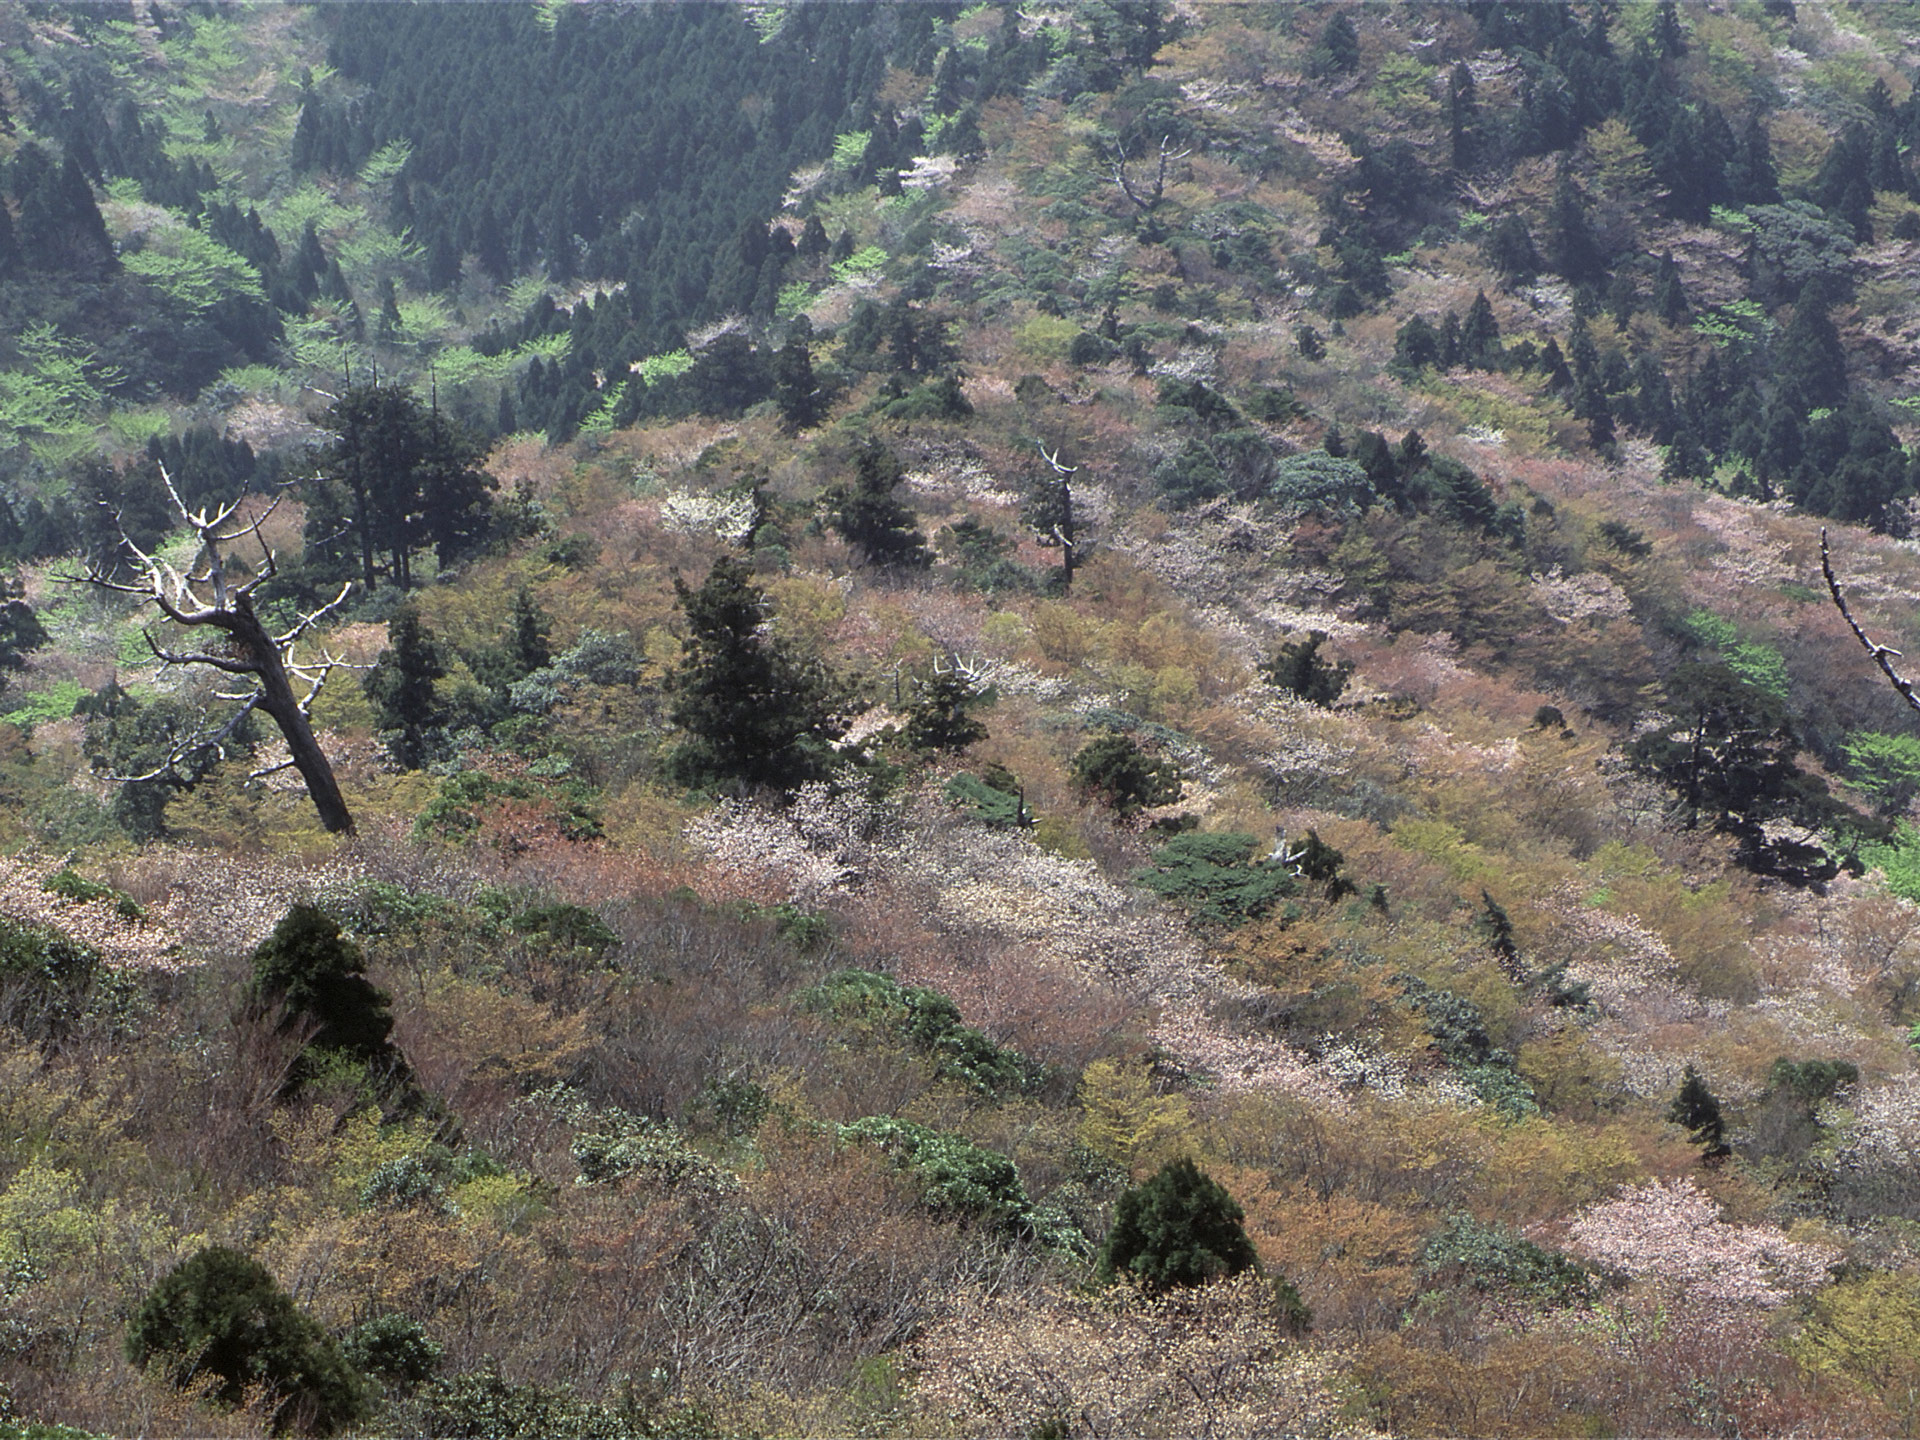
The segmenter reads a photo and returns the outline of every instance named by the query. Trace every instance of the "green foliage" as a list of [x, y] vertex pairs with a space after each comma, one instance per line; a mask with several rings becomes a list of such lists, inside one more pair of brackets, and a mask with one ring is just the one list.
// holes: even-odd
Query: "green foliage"
[[103, 965], [99, 953], [55, 930], [0, 915], [0, 1023], [34, 1039], [56, 1034], [81, 1014]]
[[742, 562], [726, 556], [718, 560], [697, 592], [676, 578], [676, 591], [689, 633], [682, 642], [683, 660], [668, 682], [675, 699], [671, 716], [688, 737], [669, 759], [669, 770], [687, 784], [732, 783], [790, 788], [828, 773], [835, 759], [831, 746], [845, 733], [845, 687], [819, 662], [764, 631], [765, 599]]
[[310, 1024], [316, 1027], [299, 1064], [290, 1071], [284, 1093], [295, 1093], [334, 1055], [367, 1065], [375, 1075], [403, 1075], [406, 1064], [389, 1039], [393, 1024], [389, 1009], [389, 998], [366, 979], [364, 959], [358, 947], [343, 935], [337, 922], [314, 906], [296, 904], [254, 952], [250, 993], [256, 1004], [278, 1010], [283, 1031]]
[[1116, 1207], [1115, 1221], [1100, 1255], [1098, 1271], [1105, 1283], [1127, 1276], [1152, 1292], [1197, 1285], [1259, 1267], [1257, 1256], [1243, 1226], [1244, 1212], [1223, 1187], [1199, 1169], [1191, 1159], [1171, 1161], [1153, 1177], [1123, 1194]]
[[1345, 688], [1354, 667], [1351, 661], [1330, 661], [1319, 655], [1319, 648], [1329, 637], [1322, 631], [1311, 631], [1304, 640], [1283, 642], [1273, 659], [1261, 667], [1261, 674], [1272, 684], [1299, 699], [1325, 708], [1333, 705]]
[[202, 1250], [173, 1268], [147, 1295], [128, 1326], [126, 1356], [135, 1366], [159, 1365], [169, 1382], [181, 1390], [217, 1379], [209, 1397], [226, 1407], [240, 1404], [258, 1386], [274, 1405], [273, 1427], [276, 1434], [295, 1428], [317, 1435], [329, 1435], [365, 1417], [369, 1409], [364, 1383], [317, 1324], [297, 1308], [261, 1264], [229, 1248], [214, 1246]]
[[533, 906], [513, 915], [508, 923], [516, 934], [541, 940], [556, 949], [584, 951], [596, 958], [602, 958], [621, 943], [618, 935], [594, 910], [567, 902], [552, 902]]
[[123, 268], [147, 281], [181, 307], [197, 314], [236, 298], [263, 302], [266, 298], [258, 271], [247, 259], [198, 230], [181, 223], [150, 233], [142, 249], [122, 257]]
[[78, 903], [90, 903], [96, 901], [111, 901], [116, 913], [122, 918], [139, 921], [145, 918], [145, 911], [130, 895], [102, 882], [88, 880], [68, 865], [48, 877], [42, 888], [62, 899]]
[[963, 1137], [890, 1116], [870, 1116], [836, 1128], [842, 1140], [878, 1146], [918, 1184], [923, 1202], [938, 1216], [1018, 1235], [1032, 1232], [1031, 1208], [1016, 1167], [1005, 1155], [976, 1145]]
[[577, 1397], [569, 1387], [507, 1381], [493, 1364], [486, 1369], [429, 1381], [406, 1408], [406, 1433], [428, 1440], [708, 1440], [719, 1433], [710, 1418], [695, 1406], [668, 1403], [660, 1396], [628, 1384], [612, 1402], [592, 1402]]
[[1323, 451], [1305, 451], [1282, 459], [1273, 467], [1273, 477], [1268, 489], [1269, 496], [1286, 510], [1345, 518], [1365, 510], [1376, 498], [1374, 487], [1365, 468], [1349, 458], [1332, 456]]
[[1297, 891], [1288, 867], [1275, 858], [1254, 859], [1259, 843], [1250, 833], [1187, 833], [1174, 837], [1153, 854], [1153, 867], [1135, 876], [1141, 884], [1186, 908], [1197, 921], [1224, 926], [1237, 926], [1267, 913], [1276, 901]]
[[611, 1185], [633, 1178], [652, 1186], [712, 1198], [739, 1188], [735, 1175], [697, 1151], [677, 1127], [613, 1106], [594, 1106], [562, 1085], [535, 1096], [577, 1129], [569, 1150], [579, 1170], [576, 1185]]
[[636, 372], [643, 384], [650, 386], [685, 375], [694, 367], [694, 360], [691, 354], [682, 348], [661, 354], [649, 356], [637, 362]]
[[942, 793], [947, 800], [984, 823], [996, 827], [1012, 827], [1033, 824], [1033, 818], [1026, 808], [1015, 781], [1007, 775], [1004, 784], [1016, 787], [1009, 790], [992, 778], [985, 779], [961, 771], [946, 783]]
[[1464, 1284], [1478, 1291], [1497, 1291], [1551, 1306], [1582, 1305], [1594, 1298], [1599, 1288], [1598, 1278], [1589, 1267], [1571, 1257], [1545, 1249], [1497, 1222], [1481, 1222], [1465, 1212], [1453, 1214], [1429, 1236], [1419, 1255], [1421, 1273], [1444, 1283]]
[[1891, 838], [1886, 841], [1863, 844], [1858, 851], [1862, 863], [1882, 871], [1889, 891], [1900, 898], [1920, 902], [1920, 828], [1902, 820], [1897, 826]]
[[1725, 655], [1724, 662], [1729, 670], [1742, 681], [1783, 702], [1789, 698], [1793, 686], [1782, 655], [1775, 647], [1755, 642], [1743, 642], [1732, 647]]
[[1529, 1084], [1517, 1074], [1513, 1053], [1495, 1046], [1479, 1007], [1452, 991], [1432, 987], [1412, 976], [1398, 976], [1412, 1007], [1422, 1015], [1436, 1053], [1470, 1089], [1507, 1119], [1522, 1119], [1538, 1113], [1540, 1108]]
[[1669, 1109], [1667, 1119], [1688, 1131], [1691, 1140], [1702, 1147], [1703, 1157], [1712, 1158], [1729, 1153], [1724, 1138], [1725, 1124], [1720, 1104], [1696, 1068], [1690, 1063], [1685, 1067], [1682, 1084]]
[[347, 1332], [340, 1345], [345, 1359], [357, 1370], [396, 1388], [411, 1388], [430, 1378], [443, 1360], [444, 1348], [427, 1336], [419, 1322], [406, 1315], [390, 1313], [363, 1322]]
[[1, 722], [27, 727], [56, 722], [73, 716], [77, 706], [87, 698], [89, 692], [77, 681], [61, 680], [47, 688], [23, 697], [20, 705], [0, 717]]
[[798, 995], [797, 1002], [802, 1008], [823, 1015], [847, 1031], [903, 1045], [929, 1057], [940, 1074], [955, 1079], [985, 1097], [1000, 1098], [1034, 1089], [1044, 1077], [1044, 1068], [1016, 1052], [999, 1046], [975, 1028], [965, 1025], [954, 1002], [929, 987], [902, 986], [886, 975], [851, 969], [838, 971]]
[[1854, 785], [1874, 799], [1883, 813], [1893, 814], [1906, 810], [1920, 790], [1920, 737], [1872, 732], [1853, 732], [1842, 744]]
[[844, 283], [875, 274], [885, 267], [889, 257], [886, 251], [878, 246], [868, 245], [832, 266], [833, 277], [837, 282]]
[[971, 710], [984, 702], [984, 698], [968, 677], [956, 668], [933, 674], [909, 709], [903, 737], [913, 749], [924, 751], [957, 751], [987, 737], [987, 727], [972, 715]]
[[70, 459], [90, 448], [94, 419], [105, 400], [105, 392], [125, 377], [46, 323], [33, 323], [14, 340], [19, 362], [0, 370], [0, 443], [9, 448], [25, 442], [44, 460]]
[[1859, 1080], [1859, 1068], [1850, 1061], [1814, 1059], [1797, 1062], [1781, 1056], [1769, 1070], [1768, 1083], [1770, 1088], [1787, 1092], [1804, 1105], [1813, 1106], [1831, 1097], [1835, 1091], [1843, 1087], [1856, 1085]]
[[1083, 796], [1099, 800], [1124, 820], [1144, 809], [1177, 802], [1182, 795], [1182, 781], [1178, 765], [1170, 758], [1151, 756], [1128, 736], [1110, 731], [1093, 739], [1074, 755], [1070, 766], [1074, 784]]
[[470, 837], [481, 828], [482, 814], [489, 802], [504, 799], [543, 802], [565, 839], [580, 841], [595, 839], [602, 833], [602, 822], [594, 803], [596, 791], [577, 777], [565, 776], [551, 784], [536, 776], [510, 776], [500, 780], [479, 771], [469, 770], [447, 776], [415, 821], [415, 833], [453, 841]]

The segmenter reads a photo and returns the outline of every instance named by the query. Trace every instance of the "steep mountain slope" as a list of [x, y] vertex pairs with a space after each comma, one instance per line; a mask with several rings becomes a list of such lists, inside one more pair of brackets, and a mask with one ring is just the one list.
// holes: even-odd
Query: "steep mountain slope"
[[[1897, 1434], [1913, 1427], [1915, 1022], [1920, 1020], [1920, 749], [1913, 715], [1833, 607], [1821, 570], [1823, 524], [1853, 613], [1876, 642], [1915, 651], [1910, 275], [1920, 234], [1909, 10], [1888, 5], [508, 7], [451, 35], [441, 8], [8, 11], [14, 305], [55, 328], [19, 338], [16, 419], [0, 745], [0, 1246], [1, 1378], [16, 1415], [105, 1433], [740, 1434]], [[326, 836], [263, 726], [194, 746], [224, 687], [150, 656], [187, 640], [122, 594], [62, 583], [77, 559], [199, 561], [160, 484], [162, 465], [192, 502], [285, 481], [263, 602], [290, 619], [357, 579], [300, 655], [343, 662], [312, 707], [358, 833]], [[208, 316], [219, 375], [119, 380], [78, 348], [156, 294]], [[271, 1332], [241, 1379], [158, 1360], [206, 1274], [248, 1294]], [[96, 276], [52, 274], [27, 239], [55, 197], [107, 237]], [[465, 489], [457, 535], [440, 513], [474, 445], [497, 489]], [[615, 83], [630, 65], [665, 88], [641, 103]]]

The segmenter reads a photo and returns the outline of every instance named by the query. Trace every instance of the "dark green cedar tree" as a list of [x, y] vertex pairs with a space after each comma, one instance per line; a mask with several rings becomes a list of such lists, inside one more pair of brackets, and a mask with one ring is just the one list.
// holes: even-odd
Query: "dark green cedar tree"
[[299, 1062], [290, 1073], [285, 1093], [296, 1093], [329, 1056], [340, 1056], [364, 1064], [380, 1078], [396, 1078], [405, 1073], [405, 1060], [391, 1042], [390, 998], [365, 978], [365, 959], [359, 947], [343, 934], [337, 922], [317, 907], [300, 904], [293, 906], [252, 956], [251, 998], [255, 1004], [280, 1014], [279, 1028], [286, 1032], [308, 1024], [316, 1027]]
[[371, 1407], [365, 1384], [316, 1322], [298, 1308], [261, 1264], [234, 1250], [213, 1245], [177, 1265], [148, 1292], [128, 1327], [124, 1350], [135, 1367], [159, 1366], [170, 1384], [182, 1390], [214, 1381], [208, 1397], [226, 1408], [243, 1404], [257, 1388], [273, 1405], [271, 1424], [275, 1435], [292, 1430], [327, 1436], [366, 1417]]
[[1108, 1283], [1129, 1277], [1151, 1292], [1195, 1286], [1258, 1268], [1258, 1258], [1243, 1225], [1244, 1210], [1219, 1183], [1200, 1170], [1192, 1160], [1183, 1158], [1169, 1163], [1148, 1180], [1124, 1193], [1116, 1206], [1115, 1221], [1099, 1257], [1099, 1276]]
[[763, 786], [786, 789], [826, 776], [835, 765], [834, 743], [845, 734], [846, 688], [820, 662], [766, 631], [766, 600], [741, 560], [722, 556], [697, 591], [676, 578], [675, 587], [688, 632], [682, 643], [683, 659], [668, 684], [674, 698], [671, 718], [687, 735], [669, 759], [669, 771], [683, 783]]
[[1097, 799], [1125, 820], [1145, 809], [1178, 801], [1183, 790], [1179, 766], [1169, 758], [1151, 756], [1127, 735], [1109, 731], [1093, 739], [1072, 757], [1071, 771], [1075, 788], [1085, 797]]

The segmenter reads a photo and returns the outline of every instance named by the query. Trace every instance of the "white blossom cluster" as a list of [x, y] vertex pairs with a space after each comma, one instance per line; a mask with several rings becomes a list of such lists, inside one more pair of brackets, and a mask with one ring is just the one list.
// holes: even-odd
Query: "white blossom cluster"
[[753, 524], [755, 507], [751, 494], [705, 494], [674, 489], [661, 502], [660, 517], [663, 528], [676, 533], [711, 534], [729, 542], [740, 543], [748, 538]]
[[1848, 1110], [1836, 1105], [1823, 1106], [1822, 1119], [1833, 1126], [1839, 1134], [1834, 1163], [1843, 1168], [1867, 1170], [1909, 1169], [1920, 1165], [1920, 1076], [1904, 1075], [1891, 1078], [1886, 1084], [1854, 1094]]
[[1738, 1226], [1722, 1222], [1716, 1203], [1687, 1179], [1670, 1182], [1655, 1181], [1624, 1188], [1616, 1198], [1588, 1207], [1573, 1221], [1569, 1233], [1574, 1248], [1601, 1265], [1641, 1281], [1677, 1287], [1697, 1300], [1729, 1306], [1775, 1308], [1794, 1295], [1818, 1288], [1841, 1252], [1826, 1245], [1791, 1241], [1777, 1228], [1765, 1225]]
[[1173, 357], [1153, 363], [1148, 372], [1156, 378], [1180, 381], [1209, 381], [1214, 378], [1218, 363], [1218, 352], [1209, 347], [1182, 347]]
[[[1345, 1109], [1346, 1102], [1341, 1090], [1342, 1082], [1354, 1077], [1364, 1082], [1369, 1072], [1361, 1070], [1348, 1075], [1326, 1072], [1293, 1047], [1269, 1037], [1230, 1033], [1193, 1005], [1166, 1007], [1148, 1037], [1186, 1066], [1206, 1072], [1221, 1092], [1278, 1091], [1334, 1109]], [[1404, 1083], [1404, 1068], [1397, 1078]]]
[[1590, 986], [1593, 1000], [1605, 1013], [1621, 1015], [1635, 999], [1650, 999], [1669, 991], [1676, 1000], [1685, 995], [1671, 980], [1678, 963], [1665, 939], [1630, 916], [1618, 915], [1589, 904], [1577, 890], [1567, 886], [1550, 895], [1542, 908], [1551, 918], [1553, 947], [1568, 957], [1568, 976]]
[[46, 880], [62, 867], [48, 860], [17, 856], [0, 858], [0, 917], [20, 923], [51, 928], [95, 950], [111, 964], [165, 970], [181, 968], [184, 963], [175, 930], [156, 916], [140, 919], [120, 914], [112, 900], [75, 901], [63, 899], [44, 888]]
[[1340, 1356], [1293, 1339], [1279, 1322], [1267, 1283], [1250, 1274], [1154, 1299], [1120, 1287], [1098, 1295], [968, 1293], [916, 1343], [915, 1405], [944, 1432], [970, 1437], [1030, 1434], [1066, 1420], [1077, 1435], [1309, 1436], [1374, 1436], [1343, 1407], [1335, 1378]]
[[689, 825], [687, 839], [732, 873], [761, 874], [777, 880], [796, 900], [813, 901], [854, 889], [864, 880], [887, 842], [900, 829], [897, 813], [870, 798], [861, 786], [838, 788], [823, 781], [803, 786], [787, 809], [777, 809], [751, 801], [724, 801]]
[[900, 172], [900, 182], [904, 188], [916, 190], [931, 190], [942, 186], [952, 179], [958, 167], [957, 157], [950, 155], [923, 155], [914, 159], [910, 167]]
[[1631, 603], [1625, 591], [1608, 575], [1595, 571], [1568, 576], [1555, 566], [1545, 574], [1532, 576], [1531, 593], [1535, 603], [1558, 622], [1566, 624], [1585, 619], [1624, 619], [1631, 615]]

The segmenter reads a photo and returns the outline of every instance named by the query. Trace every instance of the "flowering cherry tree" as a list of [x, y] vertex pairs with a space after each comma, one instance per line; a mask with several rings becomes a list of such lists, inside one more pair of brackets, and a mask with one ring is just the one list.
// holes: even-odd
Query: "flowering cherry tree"
[[1569, 1234], [1575, 1248], [1601, 1265], [1639, 1280], [1679, 1285], [1693, 1299], [1733, 1307], [1776, 1308], [1794, 1294], [1814, 1290], [1823, 1283], [1839, 1252], [1823, 1245], [1791, 1241], [1774, 1226], [1724, 1224], [1714, 1201], [1685, 1179], [1623, 1188], [1618, 1196], [1585, 1209], [1573, 1222]]

